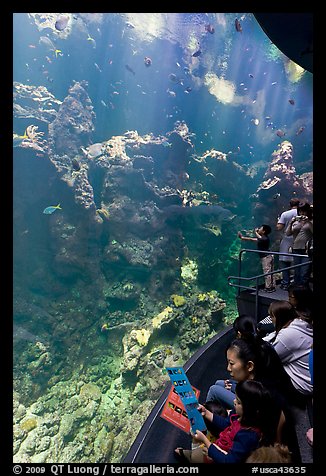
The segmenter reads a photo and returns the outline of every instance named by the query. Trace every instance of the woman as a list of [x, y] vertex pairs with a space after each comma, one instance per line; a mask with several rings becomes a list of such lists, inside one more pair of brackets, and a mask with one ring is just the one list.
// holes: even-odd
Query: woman
[[292, 283], [288, 289], [288, 300], [296, 310], [298, 317], [312, 324], [313, 293], [312, 289], [310, 287], [301, 285], [296, 285]]
[[[294, 256], [293, 264], [296, 265], [305, 263], [310, 261], [307, 251], [308, 242], [313, 238], [313, 232], [312, 209], [308, 202], [300, 202], [297, 208], [298, 216], [292, 218], [285, 232], [287, 236], [293, 236], [293, 245], [292, 252], [295, 254], [300, 254], [305, 256]], [[311, 272], [311, 264], [306, 265], [294, 268], [294, 283], [301, 285], [308, 285]]]
[[313, 329], [311, 324], [305, 320], [299, 317], [294, 307], [287, 301], [273, 301], [269, 307], [269, 314], [275, 327], [274, 331], [262, 339], [272, 344], [280, 358], [285, 370], [290, 378], [293, 388], [292, 396], [298, 404], [305, 402], [305, 396], [312, 395], [313, 387], [311, 380], [309, 369], [309, 355], [313, 341]]
[[[232, 362], [228, 364], [227, 369], [230, 373], [231, 379], [218, 380], [209, 389], [207, 394], [206, 401], [218, 401], [228, 408], [233, 408], [233, 402], [236, 382], [243, 380], [254, 378], [266, 384], [267, 388], [272, 387], [276, 389], [279, 393], [287, 399], [288, 391], [291, 384], [290, 380], [284, 369], [281, 361], [273, 346], [269, 343], [264, 341], [257, 333], [257, 325], [255, 319], [251, 316], [245, 315], [241, 315], [233, 322], [233, 327], [236, 337], [240, 341], [236, 346], [236, 339], [231, 343], [226, 352], [228, 361], [228, 349], [236, 349], [243, 365], [238, 365], [231, 371]], [[253, 364], [251, 373], [251, 367], [246, 365], [250, 362]]]

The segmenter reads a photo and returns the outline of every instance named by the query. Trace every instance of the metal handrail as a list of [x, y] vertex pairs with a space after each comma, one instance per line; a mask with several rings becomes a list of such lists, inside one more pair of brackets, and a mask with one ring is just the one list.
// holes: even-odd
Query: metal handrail
[[[257, 253], [267, 255], [265, 254], [279, 255], [293, 257], [307, 257], [307, 254], [300, 254], [284, 252], [269, 251], [265, 251], [249, 249], [241, 249], [239, 253], [239, 276], [231, 276], [227, 277], [229, 286], [238, 287], [238, 296], [240, 293], [240, 289], [255, 290], [255, 316], [257, 320], [258, 314], [258, 300], [259, 294], [258, 283], [259, 279], [269, 275], [273, 275], [280, 272], [284, 270], [288, 270], [312, 264], [312, 260], [306, 261], [305, 263], [301, 263], [283, 268], [275, 269], [273, 271], [257, 275], [250, 277], [242, 277], [241, 272], [242, 264], [241, 260], [243, 252]], [[247, 286], [240, 284], [240, 280], [250, 281], [255, 279], [255, 286]], [[231, 280], [234, 279], [238, 279], [238, 284], [232, 283]]]

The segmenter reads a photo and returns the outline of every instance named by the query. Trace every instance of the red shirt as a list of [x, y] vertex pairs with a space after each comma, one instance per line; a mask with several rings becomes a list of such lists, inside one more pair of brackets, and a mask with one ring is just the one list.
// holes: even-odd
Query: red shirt
[[[226, 428], [220, 433], [218, 439], [214, 443], [222, 449], [227, 452], [229, 452], [233, 445], [233, 441], [235, 436], [239, 430], [244, 429], [249, 427], [242, 427], [238, 419], [240, 415], [236, 414], [232, 414], [230, 417], [230, 425]], [[249, 428], [255, 431], [260, 435], [261, 431], [257, 428], [251, 427]]]

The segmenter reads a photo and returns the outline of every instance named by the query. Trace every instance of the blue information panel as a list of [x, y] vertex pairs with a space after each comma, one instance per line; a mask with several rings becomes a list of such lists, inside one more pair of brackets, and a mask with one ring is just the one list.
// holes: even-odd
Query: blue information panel
[[194, 433], [198, 430], [202, 431], [206, 431], [207, 429], [203, 418], [197, 407], [199, 403], [190, 383], [182, 367], [166, 367], [167, 371], [172, 383], [184, 406], [188, 416], [192, 432]]

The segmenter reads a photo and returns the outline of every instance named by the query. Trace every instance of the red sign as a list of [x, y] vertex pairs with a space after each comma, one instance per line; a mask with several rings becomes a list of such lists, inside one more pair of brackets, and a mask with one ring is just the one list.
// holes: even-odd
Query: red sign
[[[182, 403], [180, 398], [175, 390], [173, 384], [166, 401], [160, 416], [176, 426], [187, 433], [191, 432], [190, 431], [190, 423], [184, 406]], [[199, 397], [200, 391], [194, 387], [191, 387], [194, 391], [197, 398]]]

